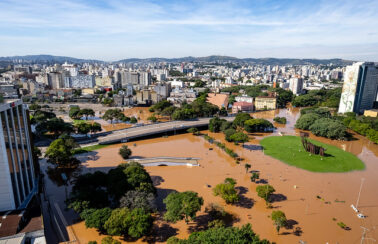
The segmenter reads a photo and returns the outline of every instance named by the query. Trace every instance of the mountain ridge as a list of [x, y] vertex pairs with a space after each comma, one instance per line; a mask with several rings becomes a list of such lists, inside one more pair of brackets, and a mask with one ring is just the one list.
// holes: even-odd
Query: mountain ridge
[[229, 62], [240, 63], [261, 64], [270, 65], [302, 65], [306, 64], [323, 65], [331, 64], [338, 65], [348, 65], [353, 63], [355, 61], [337, 58], [329, 59], [322, 59], [308, 58], [304, 59], [292, 58], [240, 58], [229, 56], [224, 56], [214, 55], [202, 57], [195, 57], [191, 56], [176, 58], [164, 58], [160, 57], [144, 58], [128, 58], [110, 62], [94, 59], [86, 59], [63, 56], [59, 56], [43, 54], [38, 55], [32, 55], [16, 56], [0, 57], [0, 61], [19, 63], [38, 63], [45, 64], [62, 63], [66, 62], [71, 63], [136, 63], [159, 62], [177, 63], [184, 62], [213, 63], [225, 63]]

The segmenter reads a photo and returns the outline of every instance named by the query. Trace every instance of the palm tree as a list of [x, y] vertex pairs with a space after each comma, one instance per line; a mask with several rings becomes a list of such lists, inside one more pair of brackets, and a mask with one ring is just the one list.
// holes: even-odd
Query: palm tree
[[248, 173], [248, 171], [251, 167], [251, 165], [249, 164], [245, 164], [244, 166], [246, 170], [246, 173]]

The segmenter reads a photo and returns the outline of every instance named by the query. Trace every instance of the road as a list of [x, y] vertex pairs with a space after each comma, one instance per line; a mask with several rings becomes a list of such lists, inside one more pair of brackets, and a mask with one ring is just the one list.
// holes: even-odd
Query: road
[[[175, 131], [184, 130], [188, 129], [192, 127], [199, 127], [208, 125], [211, 118], [201, 118], [197, 120], [185, 121], [175, 121], [162, 123], [158, 123], [141, 126], [133, 127], [125, 129], [114, 131], [112, 133], [100, 136], [96, 138], [96, 141], [89, 141], [80, 143], [82, 147], [95, 145], [100, 144], [107, 144], [121, 142], [136, 138], [141, 137], [168, 132]], [[223, 117], [228, 121], [233, 121], [234, 117]]]

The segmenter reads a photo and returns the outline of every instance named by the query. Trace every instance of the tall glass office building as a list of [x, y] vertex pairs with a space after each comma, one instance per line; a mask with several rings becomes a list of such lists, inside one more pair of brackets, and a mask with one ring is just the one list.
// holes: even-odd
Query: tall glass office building
[[21, 100], [16, 100], [8, 101], [6, 100], [2, 103], [0, 103], [0, 121], [1, 125], [0, 130], [0, 211], [4, 211], [24, 208], [37, 190], [36, 173], [35, 175], [32, 153], [30, 131], [30, 125], [28, 115], [27, 106], [23, 104]]
[[373, 63], [363, 62], [359, 62], [347, 67], [344, 76], [344, 80], [338, 113], [354, 112], [360, 114], [362, 114], [365, 110], [373, 108], [374, 103], [377, 99], [378, 81], [378, 67]]

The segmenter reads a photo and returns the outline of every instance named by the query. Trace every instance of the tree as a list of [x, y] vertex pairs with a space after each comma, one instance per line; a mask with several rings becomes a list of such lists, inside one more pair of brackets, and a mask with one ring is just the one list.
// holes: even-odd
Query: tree
[[231, 136], [235, 134], [236, 132], [236, 130], [232, 128], [228, 128], [230, 129], [227, 129], [224, 131], [225, 137], [226, 140], [230, 142], [231, 140], [232, 142]]
[[69, 208], [72, 208], [75, 212], [80, 213], [88, 209], [97, 209], [104, 208], [109, 206], [109, 195], [106, 190], [108, 179], [107, 174], [100, 171], [95, 171], [97, 172], [84, 174], [77, 177], [74, 182], [70, 196], [67, 202]]
[[224, 183], [217, 184], [213, 190], [213, 194], [216, 196], [220, 195], [226, 202], [227, 203], [235, 203], [239, 201], [240, 199], [235, 188], [236, 182], [234, 179], [230, 178], [226, 178], [224, 182]]
[[229, 137], [230, 140], [236, 143], [241, 143], [245, 144], [244, 143], [249, 141], [249, 136], [242, 132], [237, 132], [235, 133]]
[[83, 211], [80, 215], [81, 218], [85, 220], [85, 224], [87, 228], [95, 228], [99, 230], [100, 232], [104, 232], [105, 231], [104, 227], [105, 223], [109, 218], [112, 212], [113, 211], [109, 208], [104, 208], [100, 209], [87, 209]]
[[91, 125], [90, 128], [90, 132], [94, 133], [102, 131], [102, 129], [101, 124], [97, 123], [98, 122], [94, 122], [89, 125]]
[[148, 120], [155, 123], [156, 121], [157, 123], [157, 119], [156, 116], [151, 116], [146, 119]]
[[152, 218], [150, 214], [143, 209], [139, 208], [134, 208], [136, 209], [131, 210], [127, 208], [119, 208], [113, 210], [108, 220], [105, 222], [104, 227], [107, 233], [111, 235], [116, 235], [129, 236], [135, 238], [139, 238], [147, 234], [150, 230], [152, 226]]
[[80, 113], [80, 107], [78, 106], [74, 106], [70, 108], [69, 113], [69, 117], [73, 119], [80, 119], [80, 117], [81, 117], [79, 113]]
[[332, 139], [343, 139], [346, 137], [347, 131], [346, 133], [346, 128], [342, 122], [328, 118], [320, 118], [315, 121], [309, 128], [309, 129], [314, 135], [319, 136], [326, 137]]
[[164, 216], [164, 219], [174, 223], [180, 220], [185, 219], [186, 224], [191, 220], [195, 220], [196, 214], [200, 209], [203, 204], [203, 198], [198, 196], [198, 193], [190, 191], [180, 193], [178, 192], [173, 192], [168, 195], [163, 201], [165, 203], [167, 211]]
[[102, 117], [104, 120], [110, 120], [112, 125], [114, 119], [122, 119], [124, 115], [120, 109], [108, 109], [104, 114]]
[[309, 130], [310, 126], [318, 119], [320, 118], [320, 116], [316, 114], [312, 113], [302, 115], [296, 122], [295, 127], [296, 128], [304, 130]]
[[84, 115], [86, 118], [87, 121], [89, 116], [94, 116], [95, 114], [94, 110], [92, 109], [83, 109], [79, 111], [79, 115]]
[[267, 120], [263, 119], [251, 119], [244, 122], [244, 129], [248, 132], [250, 133], [257, 132], [271, 131], [274, 127], [272, 123]]
[[69, 136], [64, 136], [64, 137], [54, 140], [47, 149], [45, 155], [45, 156], [50, 164], [51, 163], [59, 167], [69, 168], [70, 167], [77, 166], [80, 162], [80, 161], [73, 157], [75, 147], [76, 148], [80, 146], [75, 142], [73, 138]]
[[249, 113], [247, 113], [241, 112], [237, 114], [233, 122], [234, 127], [244, 127], [244, 122], [248, 120], [252, 119], [252, 118]]
[[221, 131], [221, 127], [224, 122], [228, 122], [224, 119], [220, 119], [219, 117], [215, 117], [215, 118], [210, 119], [209, 124], [209, 130], [212, 132], [219, 132]]
[[169, 107], [172, 107], [173, 106], [170, 102], [166, 100], [162, 100], [151, 107], [153, 111], [151, 112], [155, 112], [155, 111], [159, 113], [163, 111], [165, 109]]
[[114, 238], [110, 236], [106, 236], [108, 237], [104, 237], [101, 241], [101, 244], [121, 244], [121, 242], [117, 240], [113, 239]]
[[131, 117], [130, 119], [130, 123], [134, 124], [138, 122], [136, 118], [135, 117]]
[[222, 116], [228, 116], [228, 113], [225, 107], [222, 107], [219, 112], [219, 115]]
[[129, 190], [120, 200], [120, 206], [121, 208], [125, 207], [129, 209], [142, 208], [146, 210], [147, 211], [152, 211], [156, 209], [156, 205], [155, 198], [154, 194], [150, 192], [146, 192], [133, 190]]
[[129, 149], [127, 145], [123, 145], [123, 147], [122, 145], [119, 151], [119, 153], [123, 159], [127, 159], [131, 156], [132, 152], [131, 149]]
[[284, 117], [275, 117], [273, 120], [278, 123], [281, 124], [286, 124], [287, 123], [287, 119]]
[[257, 172], [253, 172], [251, 177], [251, 181], [254, 182], [256, 182], [257, 179], [259, 179], [259, 173]]
[[56, 138], [63, 134], [69, 134], [73, 132], [73, 128], [72, 124], [64, 122], [64, 120], [63, 119], [54, 117], [48, 120], [42, 122], [37, 125], [36, 130], [40, 132], [40, 133], [49, 132], [53, 134], [55, 138]]
[[199, 130], [195, 127], [191, 127], [193, 128], [189, 128], [187, 131], [188, 133], [192, 133], [194, 135], [199, 135]]
[[257, 186], [256, 189], [258, 196], [264, 199], [266, 202], [267, 204], [269, 201], [269, 197], [270, 199], [271, 194], [275, 192], [275, 190], [272, 186], [267, 184], [268, 185], [265, 185]]
[[271, 215], [271, 219], [274, 221], [274, 225], [276, 225], [277, 232], [279, 233], [280, 228], [286, 225], [287, 220], [285, 215], [284, 212], [280, 211], [273, 211]]
[[196, 115], [193, 109], [191, 108], [178, 108], [173, 112], [172, 117], [173, 120], [182, 120], [191, 119], [196, 117]]
[[270, 244], [269, 240], [260, 240], [259, 236], [253, 232], [250, 224], [246, 224], [241, 227], [225, 227], [211, 228], [203, 231], [191, 233], [188, 239], [184, 239], [182, 240], [174, 236], [169, 238], [167, 241], [168, 244], [191, 244], [214, 243], [236, 243], [245, 244], [249, 243], [258, 244]]
[[[156, 190], [154, 187], [150, 176], [144, 168], [143, 166], [138, 163], [134, 162], [130, 162], [128, 163], [121, 164], [114, 169], [111, 169], [108, 174], [108, 185], [107, 189], [110, 194], [117, 200], [121, 198], [127, 191], [132, 190], [137, 190], [156, 194]], [[115, 181], [118, 184], [114, 184]]]
[[90, 132], [91, 130], [91, 124], [89, 123], [87, 123], [83, 121], [84, 122], [77, 123], [74, 125], [78, 133], [82, 134], [86, 134]]
[[277, 104], [279, 108], [285, 108], [287, 103], [292, 101], [293, 97], [293, 95], [292, 91], [288, 90], [285, 90], [281, 88], [276, 88], [272, 90], [275, 92], [277, 92], [278, 96], [277, 97]]
[[31, 110], [40, 110], [41, 108], [41, 106], [35, 103], [34, 103], [30, 105], [29, 108]]
[[251, 167], [251, 165], [249, 164], [245, 164], [244, 166], [246, 170], [246, 173], [248, 173], [248, 171]]
[[171, 120], [172, 118], [172, 114], [175, 112], [176, 108], [177, 107], [171, 106], [169, 107], [167, 107], [163, 109], [160, 113], [161, 115], [165, 116], [169, 116]]
[[102, 100], [102, 104], [106, 106], [110, 106], [113, 105], [114, 101], [112, 98], [106, 97], [108, 98], [105, 98]]

